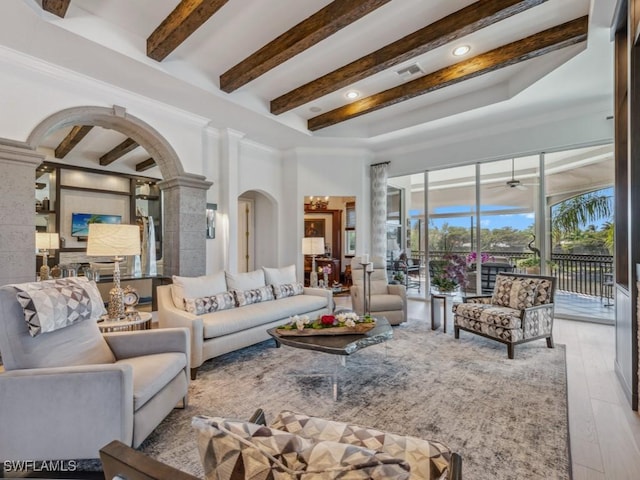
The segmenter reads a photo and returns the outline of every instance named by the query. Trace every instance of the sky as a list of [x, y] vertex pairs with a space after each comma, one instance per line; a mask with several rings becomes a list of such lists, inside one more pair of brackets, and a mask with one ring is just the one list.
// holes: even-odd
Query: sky
[[[481, 219], [481, 227], [491, 229], [507, 227], [511, 227], [517, 230], [522, 230], [526, 229], [534, 223], [535, 217], [533, 213], [525, 214], [510, 214], [489, 216]], [[456, 226], [468, 228], [471, 226], [471, 217], [449, 217], [447, 218], [433, 218], [431, 221], [433, 226], [440, 227], [446, 222], [450, 226]], [[474, 225], [475, 227], [475, 218]]]
[[[507, 227], [511, 227], [516, 230], [524, 230], [534, 224], [535, 220], [535, 215], [533, 211], [528, 213], [493, 215], [487, 216], [481, 216], [481, 227], [491, 229]], [[472, 213], [468, 213], [470, 209], [469, 206], [459, 206], [455, 207], [443, 207], [436, 210], [437, 214], [452, 214], [443, 218], [431, 218], [431, 224], [437, 227], [441, 227], [445, 222], [452, 226], [457, 226], [467, 228], [471, 227], [471, 219]], [[508, 207], [502, 206], [492, 206], [488, 205], [483, 208], [491, 211], [508, 210]], [[608, 219], [601, 219], [593, 223], [598, 231]], [[613, 188], [601, 189], [601, 193], [608, 196], [613, 197]], [[411, 210], [411, 216], [419, 212]]]

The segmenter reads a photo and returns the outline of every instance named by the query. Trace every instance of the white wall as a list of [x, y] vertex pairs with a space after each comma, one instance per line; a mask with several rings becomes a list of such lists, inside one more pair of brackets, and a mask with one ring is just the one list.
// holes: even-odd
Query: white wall
[[[4, 47], [0, 47], [0, 87], [5, 94], [0, 95], [0, 111], [12, 113], [0, 115], [0, 137], [18, 141], [26, 141], [30, 133], [43, 119], [66, 108], [84, 106], [112, 107], [118, 105], [125, 107], [127, 112], [145, 122], [158, 131], [171, 145], [180, 157], [184, 170], [191, 173], [204, 174], [202, 144], [202, 132], [208, 121], [203, 118], [120, 89], [75, 73], [14, 52]], [[120, 168], [115, 164], [113, 170]], [[133, 173], [130, 169], [127, 173]]]

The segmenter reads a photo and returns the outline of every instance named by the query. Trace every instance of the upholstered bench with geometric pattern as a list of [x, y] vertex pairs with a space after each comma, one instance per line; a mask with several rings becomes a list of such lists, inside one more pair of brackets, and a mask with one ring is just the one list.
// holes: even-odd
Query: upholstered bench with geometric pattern
[[507, 273], [502, 273], [497, 276], [493, 295], [467, 297], [464, 302], [453, 306], [455, 338], [459, 338], [459, 331], [464, 330], [507, 344], [509, 360], [514, 358], [514, 346], [521, 343], [546, 338], [548, 348], [554, 348], [552, 335], [554, 307], [553, 301], [556, 281], [554, 277]]
[[383, 432], [378, 430], [291, 412], [283, 410], [269, 427], [265, 425], [264, 419], [247, 422], [217, 417], [196, 416], [191, 424], [198, 430], [198, 446], [207, 480], [232, 480], [245, 478], [255, 480], [312, 478], [323, 479], [360, 479], [399, 480], [403, 479], [442, 480], [461, 480], [461, 457], [439, 442]]

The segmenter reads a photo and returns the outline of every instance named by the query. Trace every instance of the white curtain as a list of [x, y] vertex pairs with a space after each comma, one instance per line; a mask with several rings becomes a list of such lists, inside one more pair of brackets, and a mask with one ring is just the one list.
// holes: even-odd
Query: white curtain
[[387, 198], [388, 162], [384, 163], [378, 164], [371, 166], [371, 228], [372, 232], [371, 239], [371, 256], [386, 258], [386, 245]]

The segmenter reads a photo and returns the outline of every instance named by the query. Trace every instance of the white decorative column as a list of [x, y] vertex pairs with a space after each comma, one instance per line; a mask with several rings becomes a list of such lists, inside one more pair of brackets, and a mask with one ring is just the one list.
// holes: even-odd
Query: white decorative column
[[386, 238], [387, 234], [386, 230], [387, 212], [387, 186], [389, 162], [371, 165], [371, 257], [377, 257], [386, 258], [386, 251], [387, 245]]
[[238, 200], [241, 193], [239, 185], [240, 169], [240, 148], [244, 133], [230, 129], [226, 129], [221, 132], [220, 140], [221, 154], [221, 179], [219, 191], [221, 202], [219, 206], [219, 213], [226, 218], [226, 223], [223, 227], [223, 231], [225, 246], [225, 269], [234, 273], [238, 271], [239, 258], [238, 237], [238, 223], [240, 219], [240, 213], [238, 209]]

